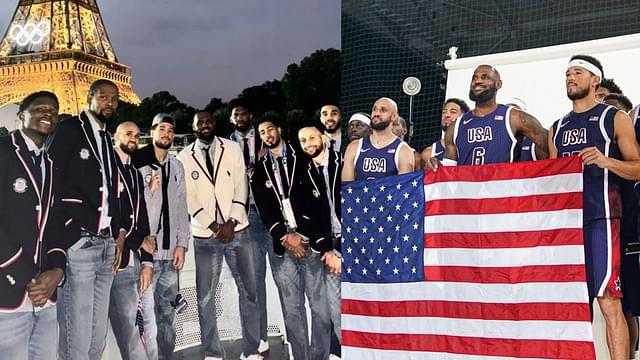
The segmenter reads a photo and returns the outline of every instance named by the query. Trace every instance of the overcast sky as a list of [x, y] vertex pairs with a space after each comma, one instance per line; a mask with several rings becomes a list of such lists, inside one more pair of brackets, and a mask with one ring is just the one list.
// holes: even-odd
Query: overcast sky
[[[161, 90], [168, 90], [184, 102], [195, 107], [204, 107], [213, 96], [228, 101], [245, 88], [283, 77], [288, 64], [299, 61], [317, 49], [340, 48], [340, 0], [97, 0], [110, 39], [119, 61], [131, 67], [134, 89], [141, 99]], [[15, 0], [0, 0], [0, 35], [4, 33], [19, 1]], [[15, 108], [0, 110], [0, 126], [14, 118]]]

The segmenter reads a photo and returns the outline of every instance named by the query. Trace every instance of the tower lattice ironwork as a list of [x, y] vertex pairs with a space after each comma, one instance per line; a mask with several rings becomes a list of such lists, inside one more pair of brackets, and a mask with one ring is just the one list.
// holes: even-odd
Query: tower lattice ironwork
[[141, 101], [133, 90], [131, 84], [131, 74], [128, 66], [119, 63], [108, 37], [96, 0], [20, 0], [16, 10], [0, 44], [0, 107], [21, 101], [28, 94], [36, 91], [47, 90], [54, 92], [60, 99], [60, 113], [76, 114], [86, 107], [87, 94], [90, 84], [97, 79], [109, 79], [119, 86], [121, 99], [137, 105]]

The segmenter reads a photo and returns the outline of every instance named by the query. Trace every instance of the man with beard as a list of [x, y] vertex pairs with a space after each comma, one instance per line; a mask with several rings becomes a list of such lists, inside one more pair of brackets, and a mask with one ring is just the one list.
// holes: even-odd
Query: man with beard
[[118, 107], [118, 88], [113, 82], [101, 79], [93, 82], [89, 89], [87, 101], [89, 107], [77, 116], [68, 118], [61, 122], [50, 146], [49, 151], [61, 180], [62, 191], [61, 200], [69, 217], [65, 224], [68, 229], [80, 238], [68, 250], [66, 280], [59, 292], [58, 319], [60, 330], [58, 355], [60, 359], [90, 359], [100, 358], [104, 350], [106, 340], [110, 289], [113, 281], [114, 271], [118, 269], [126, 235], [125, 225], [128, 220], [123, 217], [120, 208], [120, 178], [110, 134], [104, 129]]
[[411, 172], [414, 168], [414, 151], [404, 142], [393, 134], [391, 124], [398, 116], [397, 105], [391, 98], [383, 97], [376, 101], [372, 109], [371, 119], [372, 135], [350, 143], [346, 150], [342, 177], [342, 181], [346, 181], [370, 179]]
[[57, 359], [56, 289], [63, 279], [66, 260], [66, 250], [73, 239], [69, 239], [64, 228], [64, 216], [59, 198], [55, 193], [59, 184], [53, 177], [53, 164], [45, 147], [46, 140], [58, 124], [58, 99], [53, 93], [43, 91], [30, 94], [20, 103], [18, 115], [21, 125], [20, 129], [0, 138], [0, 164], [3, 170], [0, 174], [0, 250], [0, 350], [1, 358], [18, 360], [37, 359]]
[[430, 146], [424, 149], [421, 154], [422, 158], [425, 163], [432, 157], [433, 157], [441, 161], [444, 159], [445, 146], [444, 148], [444, 135], [449, 126], [465, 113], [469, 111], [470, 109], [464, 100], [457, 98], [448, 98], [444, 103], [441, 114], [441, 122], [442, 134], [441, 139], [435, 142]]
[[341, 127], [342, 119], [342, 115], [341, 111], [337, 105], [327, 104], [321, 107], [319, 112], [320, 114], [320, 119], [325, 129], [324, 135], [325, 137], [325, 141], [329, 147], [330, 150], [335, 151], [340, 151], [342, 144]]
[[[134, 320], [140, 297], [148, 297], [147, 301], [153, 302], [151, 291], [145, 291], [150, 287], [153, 273], [153, 253], [155, 249], [155, 239], [149, 235], [150, 231], [146, 205], [144, 197], [144, 186], [142, 176], [132, 164], [131, 156], [138, 147], [140, 131], [137, 125], [131, 121], [119, 124], [114, 135], [115, 143], [116, 158], [121, 177], [122, 212], [128, 216], [129, 220], [125, 229], [127, 233], [119, 269], [114, 277], [110, 295], [109, 316], [114, 335], [123, 359], [149, 359], [157, 358], [157, 352], [147, 352], [141, 341], [139, 332]], [[145, 327], [146, 336], [155, 340], [156, 327], [154, 325]], [[148, 346], [148, 350], [157, 350], [156, 346]]]
[[[157, 327], [157, 335], [158, 359], [171, 359], [174, 350], [176, 333], [174, 329], [176, 298], [179, 292], [178, 281], [179, 271], [183, 267], [190, 234], [186, 197], [184, 169], [181, 162], [174, 156], [170, 155], [168, 151], [172, 144], [174, 137], [175, 120], [169, 114], [159, 113], [153, 119], [151, 128], [152, 144], [156, 161], [160, 164], [159, 170], [153, 165], [147, 165], [140, 169], [145, 185], [144, 191], [151, 234], [156, 237], [157, 250], [154, 254], [154, 267], [152, 287], [154, 295], [155, 308], [155, 314], [147, 310], [144, 315], [146, 323], [149, 316], [155, 315]], [[154, 304], [149, 303], [143, 299], [144, 309], [154, 309]], [[155, 346], [152, 339], [146, 344]]]
[[[250, 226], [248, 230], [250, 234], [249, 238], [254, 248], [254, 262], [256, 274], [256, 285], [258, 305], [260, 320], [260, 344], [258, 350], [261, 355], [269, 351], [268, 334], [266, 280], [266, 262], [267, 254], [272, 251], [268, 232], [261, 223], [256, 207], [253, 195], [249, 188], [247, 192], [248, 198], [245, 202]], [[247, 104], [241, 98], [231, 101], [231, 123], [235, 126], [230, 138], [241, 146], [247, 177], [251, 177], [259, 153], [262, 147], [262, 143], [253, 124], [253, 117]]]
[[309, 164], [307, 172], [311, 178], [320, 190], [321, 198], [325, 201], [324, 208], [320, 211], [327, 212], [329, 221], [325, 224], [323, 228], [332, 230], [324, 236], [332, 239], [333, 251], [327, 251], [321, 258], [327, 270], [325, 274], [327, 292], [327, 296], [333, 329], [333, 333], [337, 336], [337, 344], [331, 344], [332, 353], [330, 359], [337, 359], [339, 354], [341, 333], [341, 283], [340, 278], [342, 261], [340, 252], [341, 248], [340, 197], [340, 176], [342, 165], [342, 158], [339, 152], [329, 150], [322, 138], [322, 134], [316, 124], [310, 124], [299, 129], [298, 134], [299, 143], [305, 154], [314, 160]]
[[621, 215], [620, 178], [628, 180], [640, 180], [640, 153], [632, 121], [626, 113], [606, 104], [598, 103], [595, 97], [595, 92], [604, 74], [600, 62], [589, 55], [575, 55], [569, 61], [565, 75], [566, 79], [567, 95], [572, 102], [573, 110], [554, 123], [549, 132], [548, 143], [551, 158], [579, 155], [584, 164], [584, 193], [583, 228], [588, 289], [590, 297], [596, 297], [606, 323], [607, 342], [611, 359], [629, 359], [629, 336], [621, 306], [620, 261], [620, 219]]
[[[276, 284], [280, 292], [287, 337], [291, 345], [293, 357], [297, 360], [327, 359], [329, 355], [331, 323], [327, 298], [323, 264], [321, 260], [325, 252], [332, 251], [333, 245], [330, 239], [326, 237], [327, 227], [323, 225], [328, 223], [327, 212], [317, 211], [323, 208], [324, 204], [320, 189], [313, 183], [308, 173], [310, 159], [298, 153], [292, 146], [281, 139], [281, 131], [277, 115], [264, 114], [258, 124], [258, 131], [263, 143], [268, 149], [267, 154], [259, 159], [251, 179], [251, 185], [262, 221], [271, 234], [274, 254], [271, 264]], [[309, 336], [304, 297], [305, 293], [310, 306], [312, 318], [311, 336]]]
[[349, 142], [360, 139], [367, 136], [371, 135], [371, 129], [370, 125], [371, 121], [369, 115], [361, 112], [353, 114], [350, 118], [348, 122], [348, 136]]
[[[536, 154], [538, 159], [548, 159], [548, 146], [545, 140], [547, 133], [536, 118], [525, 112], [496, 102], [497, 91], [501, 88], [502, 84], [499, 72], [490, 65], [480, 65], [474, 71], [470, 85], [469, 98], [475, 102], [475, 108], [458, 119], [453, 126], [449, 126], [445, 134], [445, 148], [444, 161], [451, 164], [468, 165], [477, 165], [516, 161], [519, 157], [517, 143], [525, 137], [531, 139], [536, 146]], [[432, 156], [426, 164], [434, 171], [441, 162]]]
[[225, 354], [218, 334], [215, 297], [224, 259], [228, 264], [237, 286], [239, 295], [239, 302], [243, 339], [243, 352], [240, 359], [262, 359], [258, 354], [260, 338], [260, 316], [258, 310], [256, 290], [256, 278], [253, 257], [254, 247], [251, 241], [251, 236], [245, 205], [247, 200], [248, 182], [242, 150], [238, 144], [230, 140], [216, 136], [216, 122], [208, 112], [201, 111], [194, 114], [193, 127], [198, 139], [181, 151], [178, 157], [189, 175], [186, 179], [187, 203], [191, 221], [191, 228], [194, 239], [198, 309], [202, 343], [206, 359], [224, 359]]

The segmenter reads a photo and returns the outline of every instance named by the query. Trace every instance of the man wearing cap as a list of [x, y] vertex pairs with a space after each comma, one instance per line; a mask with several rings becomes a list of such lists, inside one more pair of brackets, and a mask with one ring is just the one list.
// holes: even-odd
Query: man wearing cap
[[371, 121], [369, 115], [361, 112], [358, 112], [353, 114], [349, 120], [348, 125], [348, 136], [349, 142], [360, 139], [367, 136], [371, 135], [371, 129], [370, 125]]
[[[184, 169], [181, 162], [173, 155], [169, 154], [168, 150], [172, 145], [174, 137], [175, 119], [168, 114], [160, 113], [153, 118], [151, 129], [152, 143], [155, 159], [161, 165], [146, 165], [140, 169], [145, 185], [144, 191], [151, 235], [156, 237], [156, 251], [154, 255], [154, 267], [152, 288], [154, 293], [155, 309], [155, 316], [157, 325], [157, 343], [159, 359], [171, 359], [174, 349], [176, 335], [174, 325], [175, 317], [176, 297], [179, 293], [178, 278], [178, 273], [183, 267], [190, 234], [190, 227], [187, 209]], [[144, 303], [145, 309], [153, 309], [153, 304]], [[145, 311], [145, 317], [154, 315], [152, 311]], [[153, 338], [147, 344], [151, 341], [153, 347]]]
[[258, 310], [256, 290], [256, 277], [253, 258], [254, 251], [245, 204], [247, 200], [248, 182], [242, 150], [238, 144], [230, 140], [216, 136], [216, 123], [211, 114], [205, 111], [199, 111], [193, 117], [193, 127], [198, 139], [183, 149], [178, 156], [184, 167], [187, 174], [186, 180], [187, 200], [194, 240], [198, 305], [202, 344], [204, 348], [205, 359], [218, 360], [226, 358], [218, 333], [215, 298], [224, 259], [230, 268], [238, 289], [240, 315], [243, 339], [243, 352], [240, 359], [262, 359], [258, 354], [260, 339], [260, 314]]
[[334, 104], [324, 104], [319, 111], [320, 119], [325, 129], [324, 135], [325, 137], [325, 141], [330, 150], [335, 151], [340, 151], [342, 144], [341, 126], [342, 122], [342, 114], [340, 108]]
[[125, 240], [128, 217], [122, 216], [120, 205], [120, 178], [110, 134], [105, 128], [117, 109], [119, 92], [117, 86], [112, 81], [100, 79], [90, 85], [87, 101], [90, 106], [77, 116], [66, 119], [60, 123], [49, 148], [56, 170], [61, 178], [61, 199], [68, 217], [65, 227], [79, 237], [67, 253], [67, 264], [66, 281], [59, 291], [58, 322], [60, 331], [58, 355], [60, 359], [93, 359], [102, 357], [106, 342], [110, 291], [115, 271], [119, 265]]
[[572, 103], [573, 110], [552, 125], [548, 135], [548, 144], [551, 158], [578, 155], [584, 163], [584, 192], [583, 229], [588, 290], [590, 297], [596, 297], [605, 320], [609, 352], [612, 359], [629, 359], [629, 337], [621, 305], [620, 258], [620, 224], [621, 212], [620, 185], [621, 178], [628, 180], [640, 180], [640, 152], [631, 119], [626, 113], [606, 104], [596, 102], [595, 92], [604, 75], [601, 63], [595, 58], [585, 55], [575, 55], [570, 60], [565, 73], [567, 94]]
[[342, 181], [364, 180], [411, 172], [414, 168], [414, 151], [402, 140], [393, 134], [391, 124], [398, 118], [397, 105], [391, 98], [384, 97], [377, 100], [373, 105], [371, 117], [371, 125], [373, 132], [370, 136], [350, 143], [346, 149], [342, 174]]

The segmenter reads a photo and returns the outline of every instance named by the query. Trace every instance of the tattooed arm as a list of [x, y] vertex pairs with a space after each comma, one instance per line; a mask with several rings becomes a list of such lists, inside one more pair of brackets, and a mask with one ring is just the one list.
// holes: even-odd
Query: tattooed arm
[[536, 158], [541, 160], [549, 158], [548, 132], [535, 117], [528, 113], [514, 108], [512, 108], [510, 116], [511, 121], [510, 123], [512, 132], [516, 135], [520, 134], [532, 140], [535, 145]]

